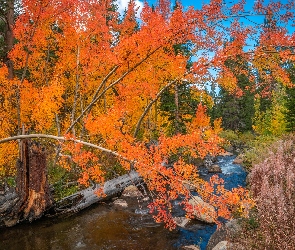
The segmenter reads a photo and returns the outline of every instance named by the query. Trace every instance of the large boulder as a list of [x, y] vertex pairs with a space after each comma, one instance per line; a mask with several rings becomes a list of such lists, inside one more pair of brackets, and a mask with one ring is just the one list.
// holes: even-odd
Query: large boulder
[[193, 213], [192, 213], [196, 219], [197, 219], [201, 221], [209, 223], [215, 223], [217, 216], [217, 214], [214, 207], [208, 203], [207, 203], [197, 196], [193, 196], [189, 201], [189, 204], [192, 205]]

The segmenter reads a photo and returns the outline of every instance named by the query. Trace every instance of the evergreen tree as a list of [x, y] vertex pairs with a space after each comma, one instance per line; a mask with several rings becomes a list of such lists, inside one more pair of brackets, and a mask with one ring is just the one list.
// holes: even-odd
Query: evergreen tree
[[[286, 111], [285, 116], [287, 123], [287, 131], [295, 131], [295, 89], [291, 87], [287, 88], [286, 89]], [[295, 66], [294, 64], [290, 64], [292, 65], [289, 65], [289, 70], [290, 78], [293, 84], [295, 84]]]
[[[168, 119], [168, 123], [164, 124], [167, 128], [169, 134], [185, 133], [186, 131], [185, 123], [190, 121], [190, 120], [195, 114], [198, 104], [200, 100], [195, 94], [189, 83], [184, 81], [180, 84], [176, 85], [178, 88], [170, 89], [166, 90], [163, 94], [160, 100], [160, 111], [163, 112], [168, 113], [169, 118]], [[177, 90], [177, 95], [175, 94]]]
[[[226, 88], [220, 87], [219, 93], [215, 96], [213, 96], [215, 104], [215, 107], [211, 111], [211, 115], [213, 119], [218, 117], [222, 117], [222, 121], [224, 129], [243, 131], [247, 131], [252, 129], [252, 120], [254, 113], [254, 94], [252, 89], [253, 83], [251, 82], [246, 74], [236, 75], [238, 81], [237, 84], [239, 88], [243, 91], [243, 96], [238, 96], [234, 93], [229, 92]], [[226, 65], [235, 75], [236, 67], [243, 68], [244, 72], [246, 72], [249, 70], [246, 62], [241, 62], [237, 57], [237, 60], [227, 60]]]

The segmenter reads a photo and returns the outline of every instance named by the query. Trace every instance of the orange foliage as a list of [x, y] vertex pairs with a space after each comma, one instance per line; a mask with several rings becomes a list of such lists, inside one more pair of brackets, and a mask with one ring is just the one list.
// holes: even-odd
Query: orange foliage
[[[151, 210], [157, 211], [156, 220], [166, 222], [168, 227], [174, 226], [170, 213], [172, 202], [180, 195], [184, 195], [186, 204], [190, 194], [182, 182], [188, 179], [195, 184], [203, 197], [218, 209], [218, 215], [228, 218], [232, 207], [239, 207], [247, 213], [251, 203], [245, 190], [239, 189], [228, 191], [224, 190], [222, 181], [214, 177], [210, 183], [205, 183], [198, 177], [195, 167], [185, 163], [185, 157], [204, 157], [208, 154], [217, 155], [221, 150], [219, 145], [223, 141], [218, 137], [221, 121], [217, 119], [212, 127], [204, 105], [199, 104], [191, 123], [186, 124], [187, 133], [167, 137], [160, 126], [167, 118], [165, 112], [157, 113], [155, 98], [170, 83], [189, 81], [192, 88], [203, 91], [205, 82], [214, 80], [214, 75], [209, 75], [212, 67], [219, 69], [218, 82], [225, 88], [238, 95], [242, 94], [237, 85], [237, 81], [224, 65], [225, 61], [233, 56], [240, 55], [261, 73], [263, 84], [269, 84], [272, 75], [287, 85], [289, 81], [285, 69], [279, 66], [285, 61], [295, 59], [291, 47], [294, 43], [294, 35], [289, 35], [284, 28], [243, 27], [237, 21], [222, 29], [222, 20], [233, 14], [238, 15], [243, 9], [243, 2], [226, 9], [220, 0], [213, 0], [199, 11], [192, 8], [184, 10], [180, 4], [172, 11], [169, 0], [159, 1], [159, 5], [154, 9], [145, 2], [138, 24], [135, 16], [136, 12], [135, 1], [130, 2], [125, 16], [122, 21], [109, 0], [96, 1], [60, 0], [33, 1], [23, 0], [23, 12], [15, 22], [14, 35], [18, 41], [8, 56], [14, 61], [15, 78], [11, 80], [6, 79], [7, 69], [3, 64], [0, 68], [0, 103], [2, 110], [0, 114], [0, 139], [21, 133], [22, 126], [32, 133], [64, 135], [101, 146], [124, 158], [121, 163], [128, 171], [131, 162], [134, 167], [145, 180], [154, 197]], [[60, 164], [67, 168], [74, 164], [82, 170], [80, 182], [87, 185], [89, 178], [102, 183], [104, 174], [97, 150], [72, 142], [62, 143]], [[255, 33], [259, 34], [259, 45], [248, 53], [244, 53], [247, 39]], [[191, 43], [191, 54], [175, 53], [175, 45]], [[274, 5], [265, 6], [260, 1], [256, 3], [256, 11], [277, 13]], [[158, 137], [156, 145], [146, 146], [151, 137], [151, 122]], [[134, 138], [133, 134], [141, 119], [145, 125], [141, 136]], [[167, 167], [165, 163], [174, 155], [180, 156], [172, 167]], [[292, 16], [284, 14], [284, 22], [292, 21]], [[187, 62], [194, 56], [193, 67], [188, 68]], [[294, 5], [280, 7], [290, 10]], [[274, 51], [278, 46], [284, 46], [282, 50]], [[145, 117], [143, 111], [148, 108], [152, 104]], [[219, 195], [212, 195], [216, 187]]]

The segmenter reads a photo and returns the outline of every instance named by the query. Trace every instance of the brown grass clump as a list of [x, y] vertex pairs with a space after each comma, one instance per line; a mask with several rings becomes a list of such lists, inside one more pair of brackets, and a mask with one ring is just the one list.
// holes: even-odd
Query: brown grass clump
[[248, 249], [291, 249], [295, 249], [295, 136], [292, 136], [285, 140], [281, 140], [273, 144], [270, 148], [267, 157], [259, 163], [254, 165], [249, 177], [252, 194], [256, 201], [256, 210], [252, 218], [244, 223], [244, 229], [238, 241], [244, 245]]

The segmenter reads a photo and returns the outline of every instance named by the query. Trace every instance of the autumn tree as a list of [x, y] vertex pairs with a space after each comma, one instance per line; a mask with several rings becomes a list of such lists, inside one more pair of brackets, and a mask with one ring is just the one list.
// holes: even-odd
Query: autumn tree
[[[206, 83], [214, 78], [211, 69], [218, 69], [218, 83], [232, 94], [243, 95], [243, 90], [238, 86], [236, 77], [225, 65], [226, 60], [237, 54], [261, 71], [261, 77], [265, 80], [260, 85], [268, 88], [268, 74], [262, 74], [266, 68], [271, 68], [273, 77], [283, 77], [286, 86], [290, 83], [284, 68], [280, 67], [282, 61], [288, 60], [293, 56], [291, 48], [294, 38], [284, 29], [268, 30], [259, 25], [250, 28], [238, 22], [238, 18], [245, 15], [243, 1], [228, 7], [219, 0], [214, 0], [197, 10], [190, 8], [186, 10], [179, 4], [174, 10], [170, 10], [170, 0], [160, 0], [155, 9], [145, 3], [138, 22], [135, 17], [137, 9], [134, 0], [130, 2], [122, 21], [111, 0], [96, 1], [62, 0], [31, 1], [23, 0], [23, 12], [15, 22], [14, 33], [17, 43], [8, 55], [13, 62], [15, 77], [11, 78], [7, 67], [2, 64], [0, 84], [3, 111], [0, 115], [1, 126], [0, 135], [3, 148], [10, 147], [13, 157], [27, 149], [25, 145], [19, 148], [15, 141], [30, 138], [43, 138], [47, 147], [53, 149], [46, 159], [66, 168], [74, 166], [80, 170], [80, 183], [87, 185], [92, 180], [103, 183], [104, 179], [102, 152], [118, 157], [123, 168], [128, 171], [133, 167], [145, 181], [153, 197], [150, 207], [157, 221], [164, 221], [169, 228], [175, 226], [171, 213], [173, 201], [179, 197], [183, 197], [183, 207], [190, 214], [199, 207], [192, 208], [188, 202], [192, 194], [183, 185], [187, 180], [195, 185], [200, 195], [218, 210], [215, 222], [220, 217], [229, 218], [235, 208], [246, 214], [252, 204], [247, 192], [240, 188], [229, 191], [224, 189], [223, 181], [214, 176], [208, 184], [198, 177], [195, 166], [186, 163], [183, 159], [187, 155], [203, 158], [209, 153], [213, 155], [220, 153], [220, 120], [216, 120], [212, 127], [204, 105], [200, 104], [196, 107], [195, 114], [185, 124], [185, 133], [165, 134], [160, 125], [167, 119], [167, 114], [148, 115], [156, 110], [160, 98], [166, 90], [176, 89], [185, 81], [191, 83], [191, 88], [202, 91]], [[255, 13], [281, 18], [282, 24], [287, 26], [292, 20], [292, 4], [264, 5], [259, 0], [255, 6]], [[41, 200], [42, 205], [36, 215], [40, 215], [48, 203], [44, 194], [44, 188], [33, 189], [29, 184], [25, 211], [38, 210], [32, 205]], [[158, 135], [156, 144], [146, 148], [150, 138], [149, 130], [145, 126], [148, 120], [154, 124]], [[245, 54], [244, 49], [247, 39], [258, 36], [260, 44]], [[191, 43], [190, 54], [180, 53], [175, 49], [175, 45]], [[170, 169], [164, 164], [173, 153], [181, 155]], [[26, 166], [30, 174], [31, 163], [26, 161], [22, 157], [19, 172]], [[6, 156], [8, 151], [0, 155], [2, 168], [7, 168]], [[286, 49], [282, 50], [273, 49], [278, 43]], [[193, 55], [195, 60], [188, 68], [188, 62]], [[235, 20], [223, 27], [224, 20]], [[37, 147], [34, 152], [42, 153], [42, 147]], [[36, 163], [32, 154], [29, 159]], [[40, 187], [46, 187], [45, 180]]]

